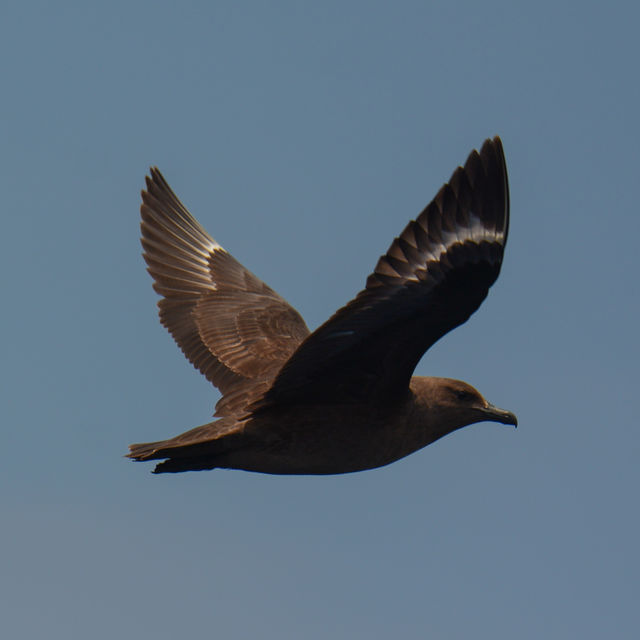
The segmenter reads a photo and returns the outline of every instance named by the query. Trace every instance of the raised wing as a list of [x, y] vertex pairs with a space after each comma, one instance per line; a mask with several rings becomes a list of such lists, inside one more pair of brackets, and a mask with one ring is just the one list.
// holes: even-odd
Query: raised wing
[[270, 386], [275, 375], [309, 333], [304, 320], [286, 301], [244, 267], [210, 237], [177, 198], [157, 168], [151, 168], [151, 177], [146, 178], [147, 190], [142, 192], [141, 223], [143, 254], [154, 283], [154, 290], [164, 297], [158, 303], [161, 322], [170, 332], [185, 355], [224, 395], [216, 406], [216, 416], [234, 415], [259, 397]]
[[499, 273], [508, 232], [509, 204], [507, 173], [501, 140], [497, 137], [485, 142], [480, 152], [473, 150], [463, 168], [459, 167], [415, 221], [411, 221], [379, 261], [364, 290], [306, 339], [287, 362], [264, 397], [252, 406], [254, 410], [277, 404], [303, 404], [320, 402], [386, 404], [406, 394], [413, 370], [426, 350], [444, 335], [467, 320], [483, 301]]

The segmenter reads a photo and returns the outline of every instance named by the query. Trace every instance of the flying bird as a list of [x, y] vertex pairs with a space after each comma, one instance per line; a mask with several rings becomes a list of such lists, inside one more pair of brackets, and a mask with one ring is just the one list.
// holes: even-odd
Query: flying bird
[[297, 311], [220, 246], [184, 207], [156, 167], [152, 168], [142, 195], [141, 216], [142, 246], [155, 291], [163, 297], [158, 303], [160, 319], [191, 363], [223, 394], [215, 407], [215, 420], [167, 440], [131, 445], [128, 456], [137, 460], [160, 460], [153, 473], [230, 468], [277, 474], [333, 474], [360, 471], [389, 464], [462, 427], [486, 420], [517, 426], [516, 416], [487, 402], [475, 388], [459, 380], [411, 375], [424, 353], [441, 337], [466, 321], [480, 305], [500, 272], [509, 227], [509, 195], [505, 158], [499, 136], [485, 141], [480, 151], [472, 151], [463, 167], [458, 167], [430, 204], [409, 224], [379, 260], [364, 289], [312, 333]]

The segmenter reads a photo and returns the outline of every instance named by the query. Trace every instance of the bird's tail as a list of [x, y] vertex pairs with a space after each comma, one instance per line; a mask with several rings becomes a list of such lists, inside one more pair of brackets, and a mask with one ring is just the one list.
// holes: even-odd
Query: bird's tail
[[140, 461], [155, 459], [165, 457], [162, 453], [163, 449], [164, 451], [172, 440], [165, 440], [154, 442], [133, 444], [129, 445], [129, 453], [125, 456], [135, 460]]
[[156, 466], [153, 473], [174, 472], [211, 469], [217, 467], [216, 461], [217, 457], [231, 448], [236, 444], [237, 436], [233, 433], [237, 428], [235, 421], [222, 419], [193, 429], [174, 438], [154, 442], [133, 444], [129, 446], [129, 453], [125, 456], [140, 461], [167, 459]]

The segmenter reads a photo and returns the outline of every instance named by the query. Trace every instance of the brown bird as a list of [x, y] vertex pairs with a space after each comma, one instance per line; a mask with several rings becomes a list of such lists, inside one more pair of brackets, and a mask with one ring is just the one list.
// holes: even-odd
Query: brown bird
[[281, 474], [334, 474], [370, 469], [391, 463], [462, 427], [486, 420], [517, 426], [516, 416], [487, 402], [478, 391], [463, 381], [433, 377], [411, 377], [424, 352], [446, 333], [465, 322], [480, 305], [499, 274], [508, 231], [509, 199], [506, 167], [501, 140], [497, 137], [485, 141], [480, 152], [474, 150], [415, 221], [411, 221], [379, 260], [364, 289], [312, 334], [297, 311], [214, 241], [177, 198], [157, 168], [153, 168], [142, 193], [141, 222], [143, 254], [159, 295], [159, 317], [189, 360], [223, 393], [215, 408], [216, 420], [164, 441], [130, 445], [129, 457], [139, 460], [167, 459], [156, 466], [155, 473], [226, 468]]

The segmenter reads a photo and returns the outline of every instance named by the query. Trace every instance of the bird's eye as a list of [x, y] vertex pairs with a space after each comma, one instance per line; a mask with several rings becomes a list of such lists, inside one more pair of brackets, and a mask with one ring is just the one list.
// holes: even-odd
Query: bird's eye
[[470, 392], [465, 390], [456, 390], [455, 393], [457, 400], [461, 402], [469, 402], [473, 400], [474, 399], [474, 395]]

